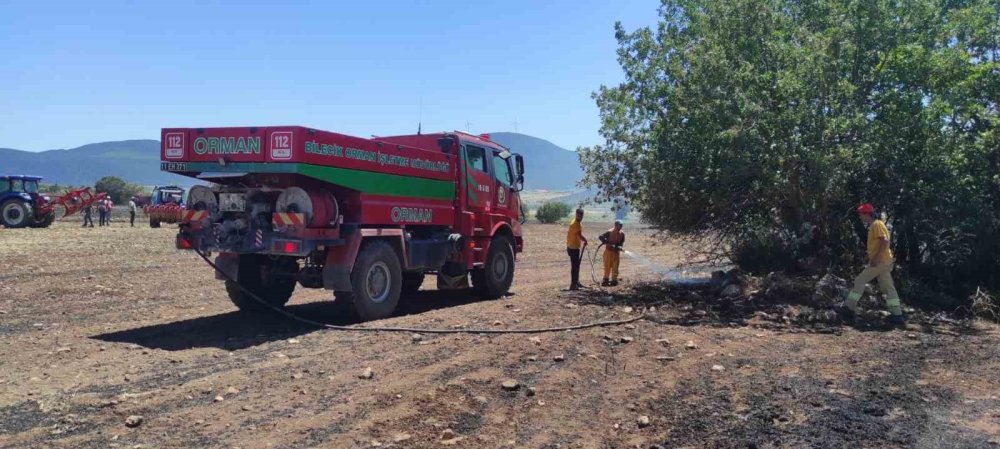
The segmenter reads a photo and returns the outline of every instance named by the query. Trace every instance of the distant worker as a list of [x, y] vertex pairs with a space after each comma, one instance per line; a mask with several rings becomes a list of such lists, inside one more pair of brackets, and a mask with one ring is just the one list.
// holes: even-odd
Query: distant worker
[[581, 286], [579, 282], [579, 272], [581, 261], [581, 251], [586, 248], [588, 242], [582, 231], [582, 223], [584, 215], [584, 210], [578, 208], [575, 213], [575, 218], [570, 222], [566, 240], [567, 252], [569, 256], [571, 264], [571, 282], [569, 290], [573, 291], [578, 290]]
[[97, 205], [99, 216], [99, 221], [98, 226], [102, 227], [106, 225], [108, 213], [107, 204], [105, 198], [98, 201]]
[[88, 227], [94, 227], [92, 219], [93, 204], [88, 204], [84, 209], [84, 219], [82, 227]]
[[863, 204], [856, 209], [860, 219], [868, 228], [867, 243], [866, 247], [868, 261], [868, 265], [856, 278], [852, 289], [845, 303], [847, 319], [852, 321], [858, 310], [858, 303], [864, 292], [867, 284], [874, 279], [878, 280], [879, 288], [886, 296], [886, 306], [891, 314], [890, 321], [891, 325], [901, 326], [905, 324], [905, 319], [902, 312], [900, 299], [891, 276], [894, 263], [893, 255], [889, 247], [890, 241], [889, 231], [884, 222], [875, 218], [874, 207], [870, 204]]
[[113, 202], [109, 197], [104, 199], [106, 213], [105, 214], [105, 226], [110, 226], [110, 223], [113, 210]]
[[130, 216], [130, 226], [134, 228], [134, 224], [137, 210], [136, 197], [132, 196], [130, 199], [128, 204], [128, 208]]
[[[603, 275], [602, 286], [617, 286], [618, 282], [620, 259], [620, 255], [625, 239], [625, 235], [622, 230], [623, 224], [623, 220], [616, 220], [613, 227], [599, 236], [599, 239], [605, 247], [603, 255]], [[609, 282], [609, 273], [611, 277]]]

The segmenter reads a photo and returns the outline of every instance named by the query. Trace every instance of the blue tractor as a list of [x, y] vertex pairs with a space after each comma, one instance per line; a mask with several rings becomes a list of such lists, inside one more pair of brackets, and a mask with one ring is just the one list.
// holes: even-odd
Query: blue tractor
[[36, 217], [36, 207], [43, 203], [49, 203], [49, 198], [39, 193], [38, 184], [42, 177], [32, 176], [0, 176], [0, 224], [9, 228], [17, 228], [29, 226], [34, 227], [46, 227], [55, 219], [54, 213], [45, 214], [41, 217]]
[[53, 197], [39, 192], [39, 183], [42, 177], [21, 175], [13, 176], [5, 175], [0, 177], [0, 225], [9, 228], [16, 228], [29, 227], [41, 228], [50, 226], [56, 218], [56, 207], [61, 207], [63, 217], [76, 212], [106, 197], [106, 193], [94, 194], [87, 188], [72, 189], [61, 196]]

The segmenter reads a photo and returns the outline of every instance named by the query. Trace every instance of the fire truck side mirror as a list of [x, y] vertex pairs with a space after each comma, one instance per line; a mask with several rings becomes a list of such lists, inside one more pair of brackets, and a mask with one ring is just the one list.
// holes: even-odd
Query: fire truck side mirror
[[515, 190], [519, 191], [523, 190], [524, 176], [524, 162], [523, 157], [519, 154], [513, 154], [514, 159], [516, 174]]

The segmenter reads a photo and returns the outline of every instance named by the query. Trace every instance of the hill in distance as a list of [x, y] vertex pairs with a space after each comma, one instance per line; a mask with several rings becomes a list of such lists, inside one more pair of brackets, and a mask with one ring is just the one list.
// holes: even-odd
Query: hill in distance
[[577, 153], [560, 147], [546, 140], [524, 134], [505, 132], [490, 133], [490, 139], [508, 148], [513, 152], [522, 154], [525, 161], [525, 188], [536, 190], [577, 190], [576, 183], [582, 179], [583, 173], [578, 161]]
[[[161, 185], [174, 184], [189, 186], [198, 183], [192, 179], [160, 171], [159, 160], [160, 141], [156, 140], [126, 140], [88, 144], [77, 148], [32, 152], [4, 148], [0, 148], [0, 174], [21, 174], [43, 176], [45, 182], [76, 186], [91, 185], [103, 176], [116, 176], [132, 183], [143, 185]], [[582, 176], [576, 153], [557, 146], [546, 140], [518, 133], [499, 132], [491, 134], [491, 139], [525, 156], [526, 189], [572, 190]]]
[[4, 148], [0, 148], [0, 173], [9, 175], [20, 174], [43, 176], [44, 182], [78, 186], [91, 186], [99, 179], [105, 176], [116, 176], [132, 183], [144, 185], [163, 185], [170, 184], [193, 185], [195, 180], [159, 171], [159, 150], [160, 144], [158, 140], [126, 140], [89, 144], [77, 148], [32, 152]]

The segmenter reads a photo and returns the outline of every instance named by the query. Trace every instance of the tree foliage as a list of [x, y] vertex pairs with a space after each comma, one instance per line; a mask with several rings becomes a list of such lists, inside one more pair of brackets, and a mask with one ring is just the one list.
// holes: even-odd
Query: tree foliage
[[626, 78], [618, 86], [603, 86], [593, 95], [600, 110], [605, 145], [579, 149], [585, 184], [599, 187], [604, 197], [626, 196], [652, 225], [677, 233], [714, 236], [738, 260], [754, 253], [753, 248], [781, 253], [788, 261], [817, 258], [832, 266], [858, 260], [860, 226], [853, 218], [853, 206], [870, 201], [887, 214], [893, 233], [893, 248], [913, 286], [966, 294], [978, 285], [1000, 287], [1000, 194], [1000, 3], [989, 0], [749, 0], [727, 1], [664, 0], [657, 29], [643, 28], [629, 32], [617, 23], [618, 57]]
[[555, 201], [549, 201], [542, 204], [536, 212], [536, 217], [540, 223], [555, 223], [569, 214], [571, 210], [570, 206], [564, 203]]
[[120, 178], [112, 176], [105, 176], [97, 181], [94, 187], [96, 192], [106, 192], [115, 204], [121, 204], [126, 203], [132, 196], [144, 194], [145, 190], [142, 186], [128, 183]]

